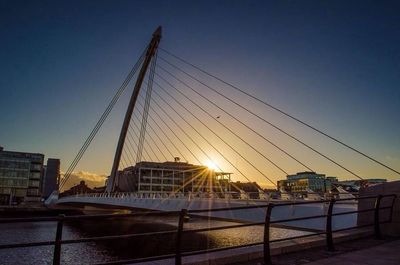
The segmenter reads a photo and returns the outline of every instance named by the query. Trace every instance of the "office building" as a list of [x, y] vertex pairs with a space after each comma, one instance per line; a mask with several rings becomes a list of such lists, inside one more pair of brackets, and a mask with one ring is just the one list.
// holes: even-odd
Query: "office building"
[[306, 193], [310, 190], [316, 192], [326, 192], [331, 190], [331, 182], [338, 179], [334, 177], [327, 177], [323, 174], [318, 174], [315, 172], [300, 172], [293, 175], [288, 175], [286, 180], [282, 180], [278, 181], [278, 189], [283, 190], [290, 192], [299, 193]]
[[23, 152], [6, 151], [0, 146], [0, 204], [5, 204], [12, 205], [19, 204], [23, 202], [37, 202], [41, 200], [41, 189], [44, 155], [44, 154]]
[[230, 191], [230, 177], [231, 173], [217, 172], [204, 166], [190, 164], [186, 162], [181, 162], [177, 160], [173, 162], [139, 162], [134, 166], [126, 168], [119, 172], [115, 185], [117, 191], [132, 191], [148, 193], [155, 192], [216, 192], [214, 193]]
[[60, 173], [60, 159], [49, 158], [47, 161], [47, 165], [45, 167], [43, 181], [43, 186], [42, 197], [46, 199], [53, 191], [58, 190], [59, 181]]

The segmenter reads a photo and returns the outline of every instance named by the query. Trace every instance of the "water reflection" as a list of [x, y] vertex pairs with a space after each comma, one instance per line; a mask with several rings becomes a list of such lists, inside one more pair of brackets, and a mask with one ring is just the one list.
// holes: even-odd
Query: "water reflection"
[[[172, 253], [175, 247], [175, 234], [169, 235], [143, 236], [127, 239], [63, 245], [62, 250], [62, 264], [81, 264], [96, 263], [122, 259], [128, 259]], [[64, 227], [63, 234], [63, 239], [73, 239], [98, 236], [132, 234], [139, 233], [176, 230], [177, 217], [153, 217], [129, 218], [122, 219], [118, 218], [75, 222], [67, 222]], [[263, 226], [254, 226], [223, 230], [184, 234], [183, 239], [183, 250], [187, 251], [260, 242], [263, 238]], [[0, 244], [55, 240], [56, 222], [41, 222], [38, 223], [0, 224]], [[13, 249], [6, 249], [0, 250], [0, 259], [3, 264], [52, 264], [53, 246], [40, 247]], [[236, 224], [232, 222], [210, 220], [199, 218], [192, 218], [189, 222], [185, 224], [185, 229], [193, 229]], [[307, 232], [277, 228], [271, 228], [271, 239], [296, 236]]]

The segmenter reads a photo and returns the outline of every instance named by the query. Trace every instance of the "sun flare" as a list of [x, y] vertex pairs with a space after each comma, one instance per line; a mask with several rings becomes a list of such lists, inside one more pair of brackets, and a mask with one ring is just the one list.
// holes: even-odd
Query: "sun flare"
[[213, 170], [217, 170], [218, 169], [218, 165], [214, 162], [209, 160], [205, 162], [205, 167], [206, 165], [209, 169]]

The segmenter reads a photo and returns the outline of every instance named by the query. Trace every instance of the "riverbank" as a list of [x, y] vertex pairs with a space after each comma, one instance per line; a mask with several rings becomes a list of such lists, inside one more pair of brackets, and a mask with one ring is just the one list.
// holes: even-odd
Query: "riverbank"
[[0, 206], [0, 218], [24, 218], [35, 217], [56, 216], [61, 214], [70, 215], [79, 215], [83, 213], [79, 210], [66, 208], [64, 209], [51, 209], [46, 207], [40, 203], [33, 203], [29, 204], [14, 206]]

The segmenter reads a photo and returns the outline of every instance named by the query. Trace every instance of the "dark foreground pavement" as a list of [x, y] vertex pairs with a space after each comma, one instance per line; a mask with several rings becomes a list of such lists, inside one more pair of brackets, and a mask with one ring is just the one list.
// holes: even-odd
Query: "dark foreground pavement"
[[[400, 265], [400, 238], [387, 238], [384, 240], [377, 240], [373, 238], [366, 238], [337, 244], [335, 252], [330, 252], [323, 248], [314, 248], [293, 253], [284, 254], [277, 256], [273, 256], [272, 261], [273, 265], [338, 265], [391, 265]], [[233, 265], [259, 265], [263, 264], [262, 260], [256, 260], [243, 263], [236, 263]]]

